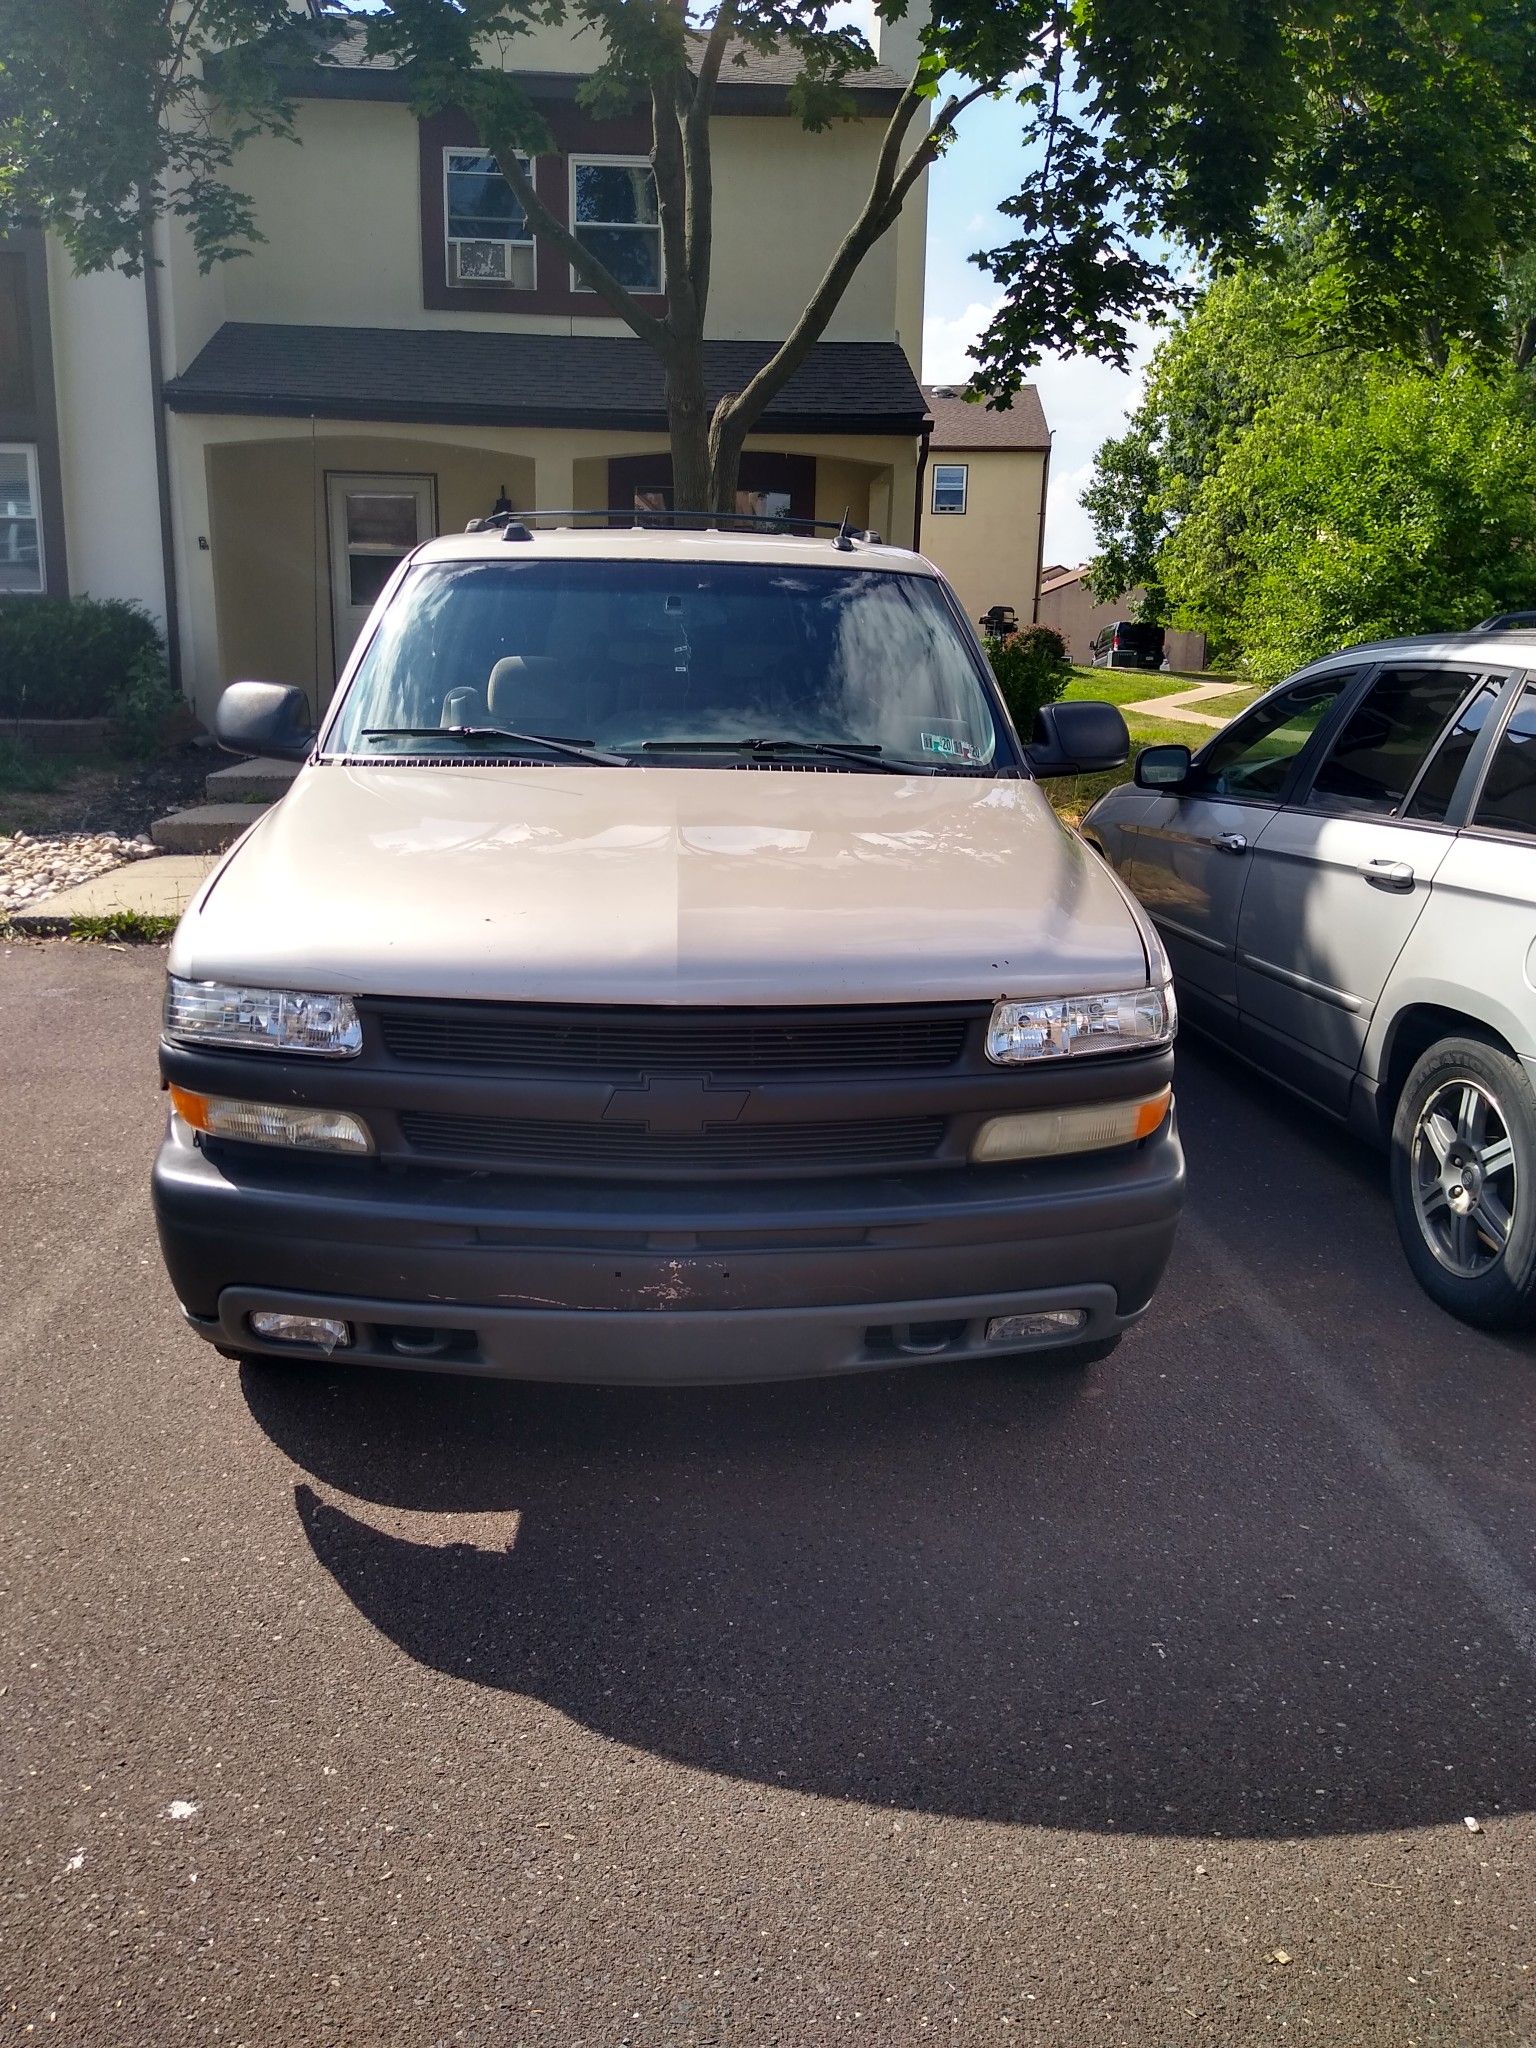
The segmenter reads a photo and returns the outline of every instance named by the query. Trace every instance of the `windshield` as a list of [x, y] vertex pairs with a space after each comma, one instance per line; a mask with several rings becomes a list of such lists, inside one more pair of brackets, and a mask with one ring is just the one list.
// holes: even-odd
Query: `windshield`
[[410, 576], [382, 619], [326, 741], [327, 751], [369, 756], [454, 749], [509, 750], [491, 730], [587, 743], [612, 753], [698, 759], [754, 744], [771, 752], [843, 748], [826, 765], [896, 765], [931, 770], [979, 769], [993, 763], [999, 741], [975, 654], [932, 577], [848, 568], [610, 559], [428, 564]]

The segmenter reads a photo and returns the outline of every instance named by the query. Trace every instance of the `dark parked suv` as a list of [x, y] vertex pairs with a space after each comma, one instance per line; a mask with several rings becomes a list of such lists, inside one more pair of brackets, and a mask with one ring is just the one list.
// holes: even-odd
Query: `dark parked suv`
[[1096, 635], [1091, 648], [1092, 665], [1157, 671], [1163, 666], [1165, 651], [1165, 630], [1160, 626], [1120, 620], [1106, 626]]

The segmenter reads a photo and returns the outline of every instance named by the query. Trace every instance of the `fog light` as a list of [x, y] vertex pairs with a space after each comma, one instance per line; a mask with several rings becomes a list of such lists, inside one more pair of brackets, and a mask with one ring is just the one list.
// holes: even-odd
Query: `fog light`
[[1114, 1148], [1148, 1137], [1162, 1125], [1171, 1105], [1171, 1089], [1165, 1088], [1148, 1098], [1029, 1111], [993, 1118], [980, 1128], [972, 1145], [972, 1160], [979, 1163], [1025, 1160]]
[[259, 1337], [275, 1343], [315, 1346], [328, 1353], [352, 1343], [351, 1325], [342, 1319], [267, 1311], [252, 1311], [248, 1318], [251, 1331]]
[[188, 1126], [209, 1136], [288, 1148], [336, 1153], [367, 1154], [374, 1150], [370, 1131], [360, 1118], [346, 1111], [302, 1106], [253, 1103], [199, 1094], [173, 1084], [170, 1091], [175, 1112]]
[[988, 1342], [1015, 1342], [1030, 1339], [1076, 1333], [1085, 1327], [1088, 1319], [1087, 1311], [1080, 1309], [1056, 1309], [990, 1319], [985, 1330]]

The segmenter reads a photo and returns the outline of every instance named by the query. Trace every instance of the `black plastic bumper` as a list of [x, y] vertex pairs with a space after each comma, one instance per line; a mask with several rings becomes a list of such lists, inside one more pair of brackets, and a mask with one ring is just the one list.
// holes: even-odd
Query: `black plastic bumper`
[[[1120, 1331], [1144, 1312], [1169, 1256], [1184, 1191], [1183, 1159], [1172, 1116], [1159, 1134], [1128, 1151], [1042, 1165], [811, 1182], [649, 1189], [411, 1171], [199, 1145], [174, 1123], [153, 1172], [155, 1211], [168, 1270], [192, 1325], [220, 1347], [303, 1357], [306, 1348], [261, 1343], [247, 1321], [257, 1308], [342, 1317], [354, 1340], [337, 1358], [405, 1368], [592, 1382], [694, 1382], [818, 1375], [945, 1357], [1097, 1340]], [[990, 1320], [1047, 1308], [1081, 1308], [1087, 1318], [1076, 1331], [1022, 1346], [987, 1343]]]

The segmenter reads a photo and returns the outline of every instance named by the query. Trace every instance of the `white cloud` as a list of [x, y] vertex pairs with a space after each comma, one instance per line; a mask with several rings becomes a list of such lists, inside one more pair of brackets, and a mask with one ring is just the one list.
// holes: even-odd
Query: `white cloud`
[[[1092, 529], [1080, 505], [1080, 494], [1093, 475], [1093, 459], [1099, 444], [1122, 431], [1128, 414], [1139, 401], [1148, 357], [1156, 339], [1152, 329], [1140, 324], [1132, 330], [1132, 366], [1125, 372], [1085, 356], [1047, 356], [1032, 374], [1053, 436], [1051, 482], [1047, 500], [1046, 559], [1074, 564], [1087, 558], [1093, 547]], [[974, 301], [954, 316], [930, 315], [924, 323], [924, 378], [931, 383], [965, 382], [975, 367], [967, 352], [989, 325], [1002, 300]]]
[[1001, 305], [1001, 298], [990, 302], [974, 301], [953, 317], [926, 316], [924, 326], [923, 369], [925, 380], [934, 383], [955, 383], [967, 380], [975, 367], [968, 357], [968, 348], [978, 341]]

